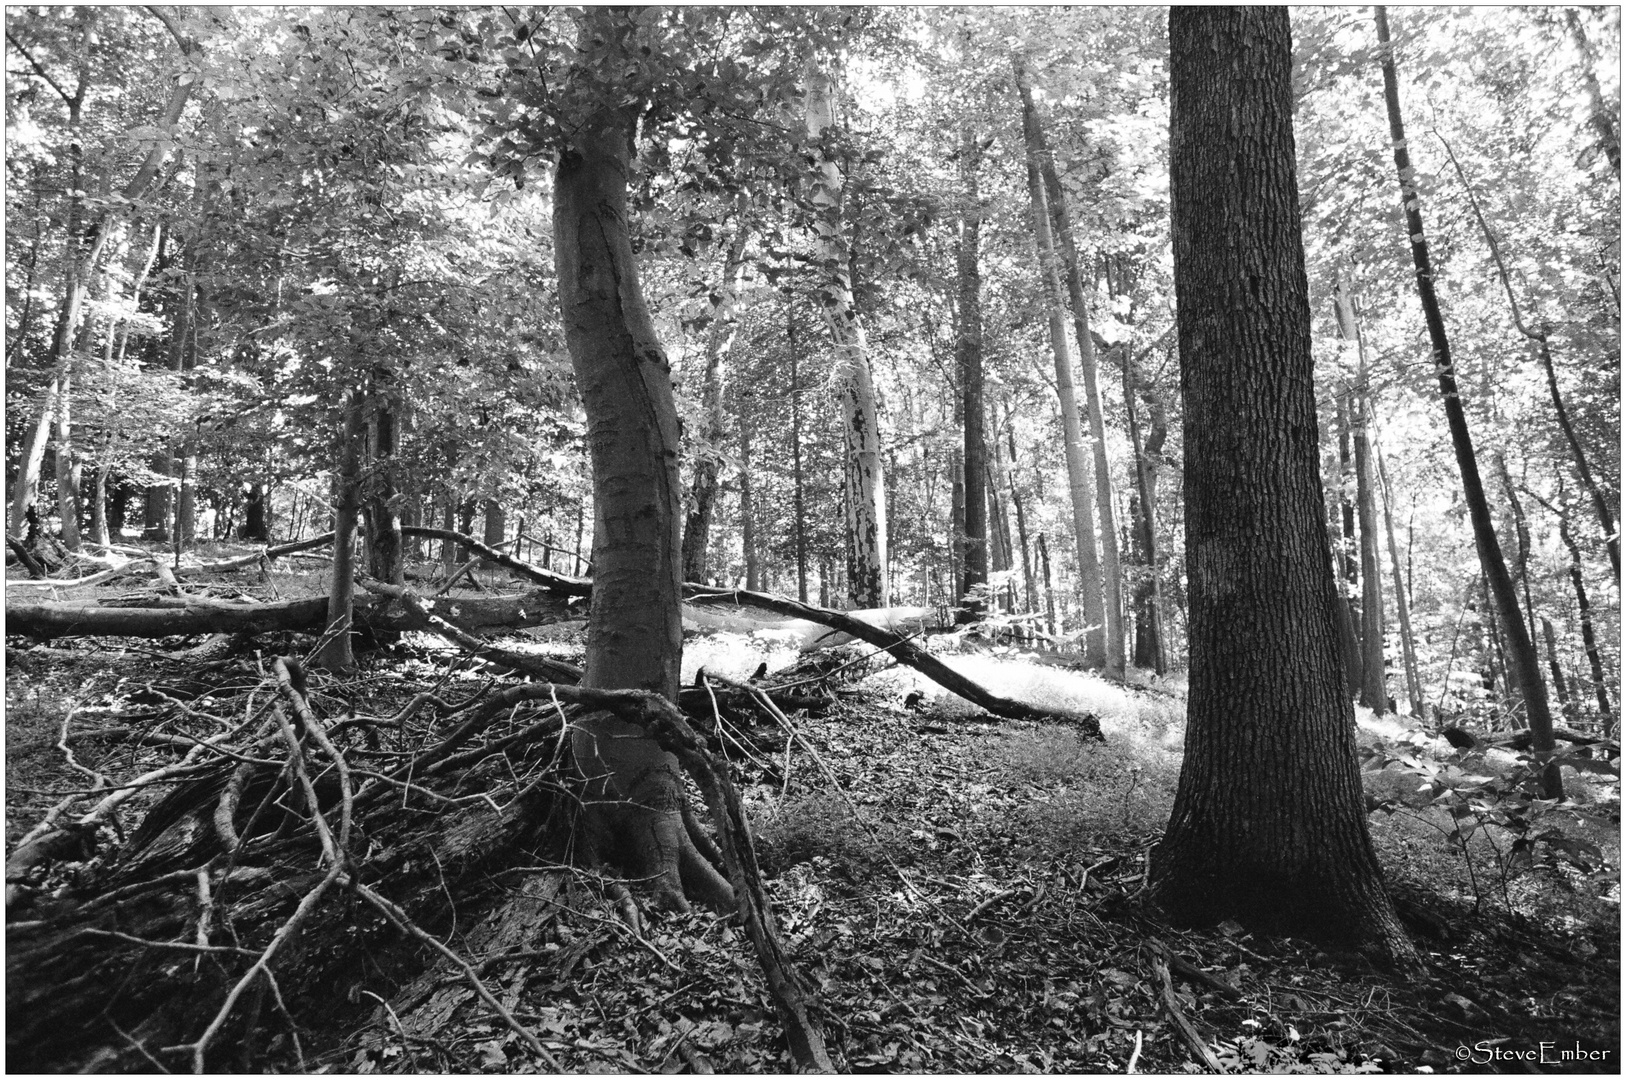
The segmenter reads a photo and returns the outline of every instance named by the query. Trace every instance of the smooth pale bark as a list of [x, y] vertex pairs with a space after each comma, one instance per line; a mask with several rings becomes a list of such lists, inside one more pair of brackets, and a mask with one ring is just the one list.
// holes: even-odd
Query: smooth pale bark
[[1175, 919], [1205, 924], [1229, 918], [1258, 929], [1347, 942], [1390, 962], [1412, 963], [1416, 955], [1396, 917], [1368, 834], [1350, 701], [1343, 695], [1321, 488], [1308, 295], [1295, 164], [1288, 12], [1282, 8], [1175, 8], [1169, 14], [1171, 110], [1170, 169], [1177, 321], [1185, 408], [1186, 534], [1190, 608], [1190, 684], [1185, 755], [1168, 832], [1153, 852], [1149, 875], [1156, 898]]
[[703, 445], [696, 451], [690, 497], [691, 503], [683, 533], [683, 575], [685, 580], [704, 581], [707, 577], [707, 556], [725, 429], [722, 365], [730, 350], [736, 332], [736, 307], [744, 279], [746, 247], [750, 230], [741, 222], [736, 229], [725, 259], [722, 278], [714, 295], [706, 348], [701, 405], [706, 424], [700, 435]]
[[324, 634], [326, 641], [313, 662], [316, 666], [340, 673], [354, 672], [357, 667], [351, 644], [355, 587], [355, 535], [360, 514], [362, 458], [366, 426], [361, 396], [349, 391], [342, 402], [342, 427], [334, 485], [334, 552]]
[[1368, 365], [1349, 284], [1341, 268], [1334, 293], [1341, 338], [1355, 347], [1358, 354], [1357, 384], [1351, 396], [1350, 407], [1354, 419], [1352, 436], [1357, 489], [1356, 506], [1360, 529], [1359, 550], [1362, 603], [1360, 703], [1380, 715], [1388, 711], [1384, 650], [1385, 636], [1381, 562], [1378, 544], [1375, 480], [1369, 436]]
[[817, 264], [822, 271], [815, 299], [835, 347], [844, 447], [844, 500], [848, 546], [848, 586], [851, 602], [862, 609], [888, 605], [888, 542], [881, 441], [866, 333], [854, 305], [848, 247], [842, 236], [841, 200], [844, 181], [836, 162], [820, 148], [823, 135], [836, 125], [834, 88], [828, 75], [811, 67], [806, 74], [806, 122], [812, 158], [809, 199], [814, 209], [813, 223]]
[[963, 510], [962, 531], [960, 536], [962, 579], [954, 601], [960, 608], [956, 621], [973, 622], [985, 615], [985, 602], [973, 592], [987, 583], [989, 563], [987, 501], [984, 479], [985, 465], [983, 334], [981, 301], [980, 244], [983, 207], [978, 184], [981, 145], [968, 124], [961, 129], [959, 162], [962, 203], [956, 259], [957, 284], [955, 355], [959, 381], [963, 434], [961, 458], [963, 487], [959, 494]]
[[1104, 419], [1099, 386], [1099, 373], [1094, 338], [1090, 330], [1079, 256], [1074, 242], [1064, 193], [1029, 89], [1022, 85], [1025, 133], [1031, 154], [1037, 148], [1045, 182], [1047, 206], [1051, 214], [1056, 249], [1063, 262], [1079, 352], [1081, 381], [1085, 396], [1085, 412], [1089, 428], [1094, 471], [1096, 507], [1100, 528], [1100, 547], [1108, 673], [1122, 678], [1125, 667], [1122, 582], [1123, 574], [1109, 462], [1106, 453]]
[[[1430, 339], [1443, 406], [1448, 423], [1479, 558], [1507, 644], [1508, 658], [1532, 733], [1532, 750], [1538, 755], [1552, 754], [1556, 748], [1548, 698], [1537, 652], [1521, 616], [1517, 595], [1498, 541], [1460, 394], [1447, 333], [1436, 294], [1427, 238], [1403, 124], [1393, 50], [1385, 8], [1379, 4], [1374, 12], [1391, 139], [1416, 274], [1416, 283]], [[1542, 792], [1545, 798], [1563, 798], [1562, 779], [1557, 765], [1549, 764], [1541, 773]]]
[[[583, 686], [600, 689], [644, 689], [676, 702], [682, 643], [680, 607], [681, 550], [680, 427], [672, 391], [671, 370], [644, 300], [628, 228], [628, 189], [636, 111], [604, 102], [583, 118], [559, 159], [554, 182], [553, 244], [563, 327], [586, 412], [594, 494], [593, 585]], [[572, 727], [572, 748], [584, 778], [589, 841], [600, 855], [653, 888], [657, 904], [686, 908], [685, 887], [711, 905], [727, 908], [733, 890], [690, 842], [682, 820], [685, 797], [679, 762], [637, 726], [608, 712], [585, 716]], [[590, 8], [581, 20], [582, 39], [630, 56], [635, 32], [624, 11]]]
[[1404, 669], [1412, 715], [1425, 720], [1429, 715], [1427, 703], [1422, 691], [1414, 640], [1411, 627], [1409, 594], [1406, 585], [1393, 522], [1393, 501], [1380, 447], [1374, 437], [1373, 448], [1386, 533], [1388, 550], [1391, 564]]
[[75, 467], [71, 420], [71, 387], [73, 375], [70, 365], [62, 374], [54, 424], [56, 432], [55, 449], [55, 467], [61, 540], [66, 549], [75, 553], [81, 548], [78, 523], [80, 514], [79, 489], [76, 474], [80, 471]]
[[[1040, 161], [1034, 140], [1028, 139], [1027, 174], [1034, 231], [1044, 287], [1052, 354], [1055, 367], [1073, 519], [1073, 532], [1079, 560], [1079, 595], [1084, 625], [1083, 631], [1084, 663], [1091, 667], [1106, 667], [1108, 662], [1105, 605], [1102, 596], [1102, 573], [1096, 539], [1090, 467], [1086, 458], [1073, 378], [1071, 352], [1064, 315], [1065, 302], [1060, 279]], [[1020, 56], [1015, 61], [1019, 89], [1026, 89], [1026, 74]], [[1024, 108], [1024, 125], [1029, 122]]]

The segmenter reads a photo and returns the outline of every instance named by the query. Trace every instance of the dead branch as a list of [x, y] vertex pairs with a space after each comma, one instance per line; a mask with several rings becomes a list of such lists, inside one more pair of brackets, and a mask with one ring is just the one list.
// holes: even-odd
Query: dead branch
[[1051, 713], [993, 693], [950, 667], [903, 636], [877, 628], [843, 613], [816, 607], [775, 595], [688, 584], [684, 586], [685, 596], [694, 601], [733, 602], [748, 604], [793, 617], [807, 619], [849, 634], [888, 653], [900, 662], [916, 669], [938, 684], [994, 714], [1013, 719], [1038, 720], [1064, 720], [1075, 723], [1084, 737], [1102, 738], [1097, 718], [1091, 714], [1073, 715]]
[[588, 596], [591, 591], [591, 581], [587, 579], [573, 578], [546, 570], [503, 553], [469, 536], [446, 529], [418, 526], [402, 526], [402, 535], [439, 539], [459, 544], [491, 563], [504, 567], [561, 595], [572, 596]]

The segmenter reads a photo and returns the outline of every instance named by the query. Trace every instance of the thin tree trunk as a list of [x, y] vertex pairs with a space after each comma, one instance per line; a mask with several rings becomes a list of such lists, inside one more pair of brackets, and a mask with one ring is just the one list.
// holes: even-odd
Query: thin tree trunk
[[1168, 668], [1157, 538], [1155, 499], [1159, 468], [1158, 463], [1167, 434], [1166, 412], [1160, 396], [1151, 398], [1151, 430], [1142, 443], [1136, 395], [1142, 384], [1127, 350], [1123, 354], [1124, 391], [1136, 478], [1137, 499], [1131, 513], [1132, 526], [1145, 568], [1146, 579], [1137, 585], [1133, 598], [1137, 613], [1134, 665], [1163, 674]]
[[848, 585], [851, 601], [859, 608], [885, 607], [888, 602], [888, 540], [881, 442], [868, 346], [862, 321], [854, 306], [848, 246], [842, 238], [842, 177], [836, 162], [819, 149], [824, 133], [836, 125], [834, 90], [829, 76], [810, 67], [806, 74], [806, 121], [813, 154], [810, 199], [815, 211], [813, 223], [818, 261], [826, 270], [815, 297], [835, 347], [845, 451], [844, 479], [848, 553]]
[[71, 552], [78, 552], [81, 548], [79, 525], [80, 508], [79, 489], [75, 475], [74, 450], [70, 412], [72, 373], [70, 368], [62, 377], [55, 422], [56, 434], [55, 459], [60, 533], [63, 545]]
[[795, 535], [794, 539], [797, 569], [798, 599], [806, 603], [808, 596], [808, 567], [806, 499], [802, 452], [802, 424], [800, 392], [799, 349], [794, 337], [794, 311], [787, 305], [787, 334], [790, 357], [790, 402], [792, 421], [792, 455], [794, 494]]
[[93, 486], [90, 513], [92, 543], [103, 549], [111, 545], [111, 532], [108, 521], [108, 479], [111, 469], [110, 465], [103, 464], [95, 467], [93, 471]]
[[753, 406], [753, 395], [741, 392], [736, 394], [740, 451], [740, 504], [742, 544], [745, 567], [745, 588], [750, 591], [762, 591], [763, 582], [757, 530], [755, 498], [756, 494], [753, 472], [753, 445], [754, 421], [750, 412]]
[[1089, 328], [1088, 311], [1078, 255], [1064, 193], [1029, 91], [1023, 98], [1025, 119], [1032, 118], [1030, 136], [1038, 145], [1056, 248], [1064, 266], [1079, 353], [1081, 376], [1094, 468], [1096, 508], [1099, 525], [1108, 673], [1121, 678], [1125, 670], [1123, 576], [1115, 505], [1105, 441], [1104, 417], [1099, 386], [1099, 372], [1094, 337]]
[[1582, 79], [1589, 105], [1588, 121], [1597, 135], [1599, 143], [1619, 181], [1621, 173], [1621, 152], [1617, 118], [1619, 109], [1617, 103], [1612, 110], [1602, 93], [1596, 73], [1596, 52], [1587, 37], [1578, 13], [1572, 9], [1564, 11], [1563, 16], [1566, 28], [1582, 60]]
[[1542, 629], [1548, 655], [1549, 669], [1552, 676], [1556, 695], [1560, 703], [1561, 711], [1572, 724], [1576, 718], [1576, 711], [1572, 705], [1558, 655], [1555, 632], [1550, 619], [1544, 616], [1541, 620]]
[[1374, 437], [1373, 448], [1392, 572], [1406, 681], [1413, 716], [1419, 719], [1428, 719], [1426, 699], [1422, 691], [1410, 617], [1410, 600], [1394, 531], [1392, 498], [1380, 446]]
[[360, 490], [363, 446], [366, 428], [361, 395], [351, 390], [342, 402], [342, 429], [334, 487], [334, 550], [325, 635], [327, 640], [314, 661], [316, 665], [338, 673], [354, 672], [357, 667], [352, 649], [351, 635], [355, 586], [355, 536], [360, 510]]
[[725, 433], [722, 366], [735, 336], [737, 299], [743, 285], [745, 265], [744, 255], [750, 232], [742, 220], [737, 225], [724, 262], [722, 279], [713, 300], [706, 348], [701, 407], [706, 419], [694, 460], [690, 507], [683, 531], [683, 574], [686, 581], [701, 582], [706, 580], [710, 530], [718, 481], [721, 448]]
[[[1084, 662], [1089, 667], [1106, 667], [1109, 662], [1105, 606], [1102, 595], [1102, 569], [1096, 540], [1090, 467], [1085, 458], [1079, 413], [1074, 390], [1071, 352], [1063, 313], [1065, 307], [1042, 172], [1040, 148], [1033, 134], [1027, 136], [1027, 174], [1035, 237], [1043, 281], [1063, 429], [1064, 448], [1072, 506], [1074, 531], [1079, 563], [1079, 590], [1084, 626]], [[1024, 103], [1024, 129], [1036, 130], [1036, 118], [1030, 118], [1030, 93], [1021, 57], [1016, 62], [1018, 88], [1029, 98]]]
[[1062, 627], [1058, 621], [1052, 580], [1051, 563], [1045, 534], [1040, 532], [1037, 539], [1043, 582], [1047, 633], [1053, 636], [1059, 636]]
[[1038, 604], [1035, 577], [1029, 550], [1029, 537], [1024, 502], [1017, 487], [1015, 463], [1018, 459], [1014, 433], [1014, 426], [1011, 422], [1011, 410], [1007, 406], [1005, 432], [1012, 467], [1008, 470], [1007, 483], [1016, 519], [1019, 549], [1023, 574], [1026, 600], [1025, 611], [1037, 611]]
[[962, 201], [957, 249], [956, 356], [963, 430], [963, 470], [961, 556], [963, 568], [962, 592], [955, 597], [960, 609], [957, 621], [974, 622], [985, 615], [984, 604], [973, 592], [988, 582], [989, 542], [985, 483], [986, 451], [980, 263], [982, 208], [977, 175], [981, 155], [979, 141], [968, 124], [962, 126], [959, 161]]
[[[1605, 539], [1617, 585], [1621, 575], [1619, 541], [1614, 515], [1607, 498], [1594, 478], [1588, 459], [1571, 422], [1559, 389], [1549, 343], [1549, 326], [1526, 327], [1498, 243], [1484, 216], [1463, 168], [1450, 146], [1441, 140], [1460, 180], [1495, 263], [1509, 303], [1516, 329], [1532, 342], [1545, 374], [1549, 394], [1559, 426], [1572, 452], [1580, 478], [1590, 497]], [[1611, 159], [1618, 175], [1619, 146], [1617, 138]], [[1582, 33], [1571, 12], [1571, 29], [1578, 34]]]
[[1357, 386], [1351, 397], [1354, 457], [1357, 487], [1356, 505], [1360, 528], [1360, 576], [1362, 591], [1362, 626], [1361, 637], [1362, 671], [1360, 702], [1379, 716], [1389, 711], [1384, 652], [1385, 638], [1381, 561], [1378, 544], [1375, 482], [1369, 436], [1369, 400], [1367, 359], [1347, 278], [1340, 268], [1335, 293], [1341, 337], [1355, 346], [1358, 354]]
[[[1434, 289], [1434, 276], [1401, 115], [1397, 76], [1385, 7], [1375, 7], [1381, 65], [1394, 154], [1416, 271], [1416, 281], [1432, 345], [1441, 394], [1480, 559], [1503, 628], [1532, 735], [1532, 751], [1541, 756], [1555, 751], [1552, 720], [1538, 656], [1521, 618], [1517, 596], [1496, 535], [1459, 392], [1447, 334]], [[1545, 798], [1563, 798], [1562, 780], [1557, 765], [1550, 764], [1542, 770], [1542, 793]]]

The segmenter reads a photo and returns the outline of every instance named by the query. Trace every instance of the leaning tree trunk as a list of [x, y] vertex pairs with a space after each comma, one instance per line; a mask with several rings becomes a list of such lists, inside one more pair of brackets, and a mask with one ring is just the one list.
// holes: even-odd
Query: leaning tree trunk
[[888, 602], [888, 546], [884, 480], [877, 406], [866, 334], [853, 300], [848, 246], [842, 235], [841, 201], [844, 181], [835, 159], [820, 147], [826, 135], [835, 125], [835, 93], [829, 75], [809, 68], [805, 100], [807, 128], [813, 156], [810, 192], [818, 264], [825, 273], [817, 288], [817, 305], [828, 327], [836, 353], [845, 447], [844, 482], [848, 553], [848, 585], [851, 602], [858, 608], [885, 607]]
[[1416, 956], [1396, 917], [1368, 834], [1350, 704], [1343, 694], [1322, 503], [1308, 300], [1294, 159], [1289, 21], [1285, 8], [1175, 8], [1170, 11], [1171, 179], [1177, 319], [1185, 408], [1186, 527], [1190, 609], [1190, 684], [1185, 757], [1168, 831], [1152, 857], [1151, 880], [1160, 903], [1180, 920], [1207, 923], [1231, 917], [1250, 927], [1347, 941], [1388, 960], [1409, 961]]
[[1100, 547], [1108, 673], [1121, 678], [1125, 669], [1122, 582], [1122, 565], [1109, 463], [1106, 452], [1104, 422], [1094, 337], [1090, 330], [1079, 257], [1073, 237], [1064, 193], [1028, 87], [1019, 83], [1024, 109], [1024, 128], [1030, 154], [1037, 150], [1045, 182], [1047, 205], [1051, 215], [1057, 252], [1064, 266], [1079, 352], [1081, 374], [1094, 468], [1096, 507], [1100, 525]]
[[[1507, 641], [1509, 664], [1525, 709], [1532, 736], [1532, 750], [1538, 755], [1550, 755], [1556, 748], [1547, 694], [1538, 654], [1521, 615], [1517, 595], [1497, 538], [1458, 387], [1450, 346], [1434, 286], [1434, 277], [1415, 178], [1406, 141], [1393, 54], [1385, 8], [1379, 4], [1375, 9], [1379, 53], [1392, 143], [1416, 274], [1416, 282], [1431, 342], [1439, 385], [1480, 561]], [[1562, 799], [1562, 782], [1558, 766], [1549, 763], [1542, 771], [1542, 793], [1545, 798]]]
[[[652, 690], [676, 701], [682, 643], [679, 450], [681, 435], [671, 384], [671, 370], [643, 297], [628, 228], [627, 186], [636, 113], [630, 109], [602, 107], [581, 125], [559, 159], [554, 186], [554, 250], [565, 335], [586, 411], [594, 487], [593, 592], [590, 606], [585, 687]], [[694, 847], [681, 822], [685, 795], [677, 760], [634, 725], [602, 711], [585, 717], [572, 730], [572, 747], [587, 783], [587, 816], [590, 840], [600, 854], [653, 887], [658, 904], [685, 907], [685, 887], [698, 898], [721, 908], [732, 900], [729, 885]], [[631, 45], [628, 20], [609, 9], [591, 9], [582, 30]]]
[[725, 416], [722, 389], [722, 363], [730, 350], [736, 327], [735, 310], [744, 279], [745, 249], [751, 233], [742, 220], [737, 226], [725, 260], [723, 276], [713, 300], [702, 391], [702, 409], [706, 418], [700, 445], [694, 454], [694, 473], [691, 489], [692, 505], [684, 526], [682, 556], [684, 581], [706, 581], [707, 554], [721, 459], [721, 448], [725, 433]]
[[[1072, 371], [1072, 359], [1063, 312], [1065, 307], [1036, 140], [1028, 137], [1027, 174], [1036, 245], [1040, 261], [1063, 430], [1063, 439], [1079, 564], [1079, 591], [1084, 627], [1084, 661], [1090, 667], [1105, 667], [1108, 662], [1105, 607], [1102, 596], [1102, 573], [1096, 539], [1089, 466], [1086, 462]], [[1025, 69], [1019, 56], [1016, 61], [1018, 87], [1026, 88]], [[1028, 110], [1024, 108], [1024, 125], [1028, 126]]]

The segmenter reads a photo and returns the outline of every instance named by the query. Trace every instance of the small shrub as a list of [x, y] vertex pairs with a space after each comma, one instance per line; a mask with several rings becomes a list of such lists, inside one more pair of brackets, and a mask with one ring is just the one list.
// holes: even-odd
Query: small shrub
[[828, 792], [812, 792], [777, 801], [758, 814], [751, 824], [765, 872], [776, 874], [792, 866], [823, 857], [844, 868], [856, 879], [876, 867], [885, 865], [885, 855], [881, 846], [857, 817], [842, 795]]

